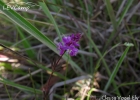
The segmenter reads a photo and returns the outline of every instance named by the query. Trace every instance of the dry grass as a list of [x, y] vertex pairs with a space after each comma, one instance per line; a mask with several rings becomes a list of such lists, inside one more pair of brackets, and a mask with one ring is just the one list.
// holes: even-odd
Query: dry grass
[[[81, 32], [83, 35], [80, 41], [80, 49], [78, 54], [76, 57], [72, 57], [72, 59], [84, 73], [79, 73], [79, 70], [72, 69], [74, 68], [71, 64], [66, 77], [61, 67], [66, 66], [66, 62], [63, 60], [59, 63], [58, 73], [54, 73], [60, 81], [56, 82], [50, 89], [49, 100], [61, 100], [65, 98], [63, 97], [71, 98], [71, 100], [84, 100], [88, 99], [88, 95], [91, 98], [100, 97], [104, 95], [115, 97], [116, 96], [128, 97], [130, 95], [136, 95], [138, 98], [140, 95], [140, 76], [139, 72], [140, 68], [140, 55], [139, 51], [140, 47], [140, 34], [139, 36], [140, 28], [140, 2], [137, 0], [131, 2], [126, 0], [121, 1], [119, 0], [110, 0], [113, 9], [109, 8], [107, 11], [107, 7], [109, 7], [108, 0], [88, 0], [52, 0], [52, 2], [45, 2], [48, 6], [53, 17], [59, 29], [60, 33], [67, 35], [73, 33]], [[40, 90], [42, 86], [46, 83], [49, 76], [50, 75], [46, 73], [51, 70], [44, 70], [37, 65], [42, 65], [46, 68], [50, 68], [53, 59], [57, 59], [60, 57], [48, 47], [47, 47], [36, 39], [20, 28], [9, 19], [2, 14], [0, 16], [1, 21], [0, 26], [1, 35], [0, 33], [0, 43], [12, 49], [17, 49], [13, 52], [5, 48], [0, 48], [0, 72], [3, 77], [8, 80], [21, 85], [26, 86]], [[28, 11], [20, 10], [16, 11], [28, 21], [31, 23], [47, 37], [54, 42], [58, 42], [58, 35], [55, 29], [55, 25], [50, 22], [49, 18], [45, 15], [40, 6], [33, 9], [29, 9]], [[0, 100], [43, 100], [43, 94], [36, 94], [30, 91], [19, 89], [20, 86], [15, 87], [9, 86], [8, 83], [3, 84], [0, 80]], [[122, 45], [126, 42], [132, 43], [135, 45], [130, 48], [117, 73], [115, 76], [115, 78], [107, 90], [104, 90], [116, 65], [120, 60], [119, 60], [126, 48], [126, 46]], [[1, 59], [4, 58], [9, 58], [11, 60], [1, 61]], [[19, 51], [20, 55], [14, 53]], [[29, 57], [27, 58], [23, 57], [23, 55]], [[32, 60], [37, 62], [33, 64]], [[113, 82], [115, 83], [116, 87], [114, 87]], [[65, 81], [64, 77], [68, 79]], [[103, 60], [100, 59], [103, 57]], [[13, 60], [12, 62], [9, 61]]]

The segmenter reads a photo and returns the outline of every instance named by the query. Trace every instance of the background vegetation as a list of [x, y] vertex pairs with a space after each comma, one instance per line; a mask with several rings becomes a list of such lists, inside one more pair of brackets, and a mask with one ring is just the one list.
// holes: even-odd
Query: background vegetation
[[[104, 95], [112, 97], [119, 96], [126, 97], [135, 95], [139, 98], [140, 94], [140, 57], [139, 48], [140, 42], [140, 4], [139, 0], [43, 0], [45, 1], [37, 0], [3, 0], [5, 1], [0, 0], [0, 45], [0, 100], [42, 100], [46, 98], [49, 100], [70, 100], [93, 100], [93, 98], [100, 98]], [[62, 36], [65, 35], [75, 34], [78, 33], [82, 33], [78, 55], [74, 57], [69, 57], [68, 54], [65, 54], [55, 70], [54, 74], [49, 81], [51, 85], [47, 86], [46, 84], [52, 71], [51, 66], [59, 57], [59, 52], [56, 47], [56, 43], [60, 41]], [[8, 9], [6, 10], [7, 5], [16, 6], [17, 10]], [[20, 7], [30, 7], [27, 11], [24, 9], [20, 9]]]

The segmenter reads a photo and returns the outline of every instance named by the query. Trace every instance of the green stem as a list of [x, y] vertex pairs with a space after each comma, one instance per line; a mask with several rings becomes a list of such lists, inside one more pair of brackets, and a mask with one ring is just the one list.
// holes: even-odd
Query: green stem
[[4, 84], [5, 88], [10, 100], [12, 100], [12, 99], [9, 92], [8, 91], [6, 84]]

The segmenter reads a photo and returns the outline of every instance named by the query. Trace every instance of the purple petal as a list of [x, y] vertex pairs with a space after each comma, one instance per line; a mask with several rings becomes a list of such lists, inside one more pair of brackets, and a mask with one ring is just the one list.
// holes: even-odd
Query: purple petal
[[74, 42], [71, 44], [77, 47], [81, 46], [76, 42]]
[[71, 45], [72, 46], [68, 46], [70, 47], [68, 48], [70, 56], [76, 56], [77, 52], [78, 54], [78, 50], [79, 49], [75, 48], [75, 46]]
[[64, 54], [65, 50], [60, 50], [59, 54], [62, 55]]
[[57, 44], [58, 50], [60, 51], [60, 55], [62, 55], [65, 51], [66, 50], [67, 50], [66, 46], [64, 46], [61, 42]]
[[71, 42], [71, 37], [69, 36], [64, 36], [62, 39], [64, 43], [68, 43]]
[[78, 49], [74, 48], [76, 49], [71, 50], [69, 54], [71, 55], [69, 56], [76, 56], [78, 52]]
[[70, 37], [72, 38], [70, 39], [76, 42], [78, 42], [80, 40], [81, 36], [81, 34], [80, 33], [74, 34], [76, 35], [72, 34]]

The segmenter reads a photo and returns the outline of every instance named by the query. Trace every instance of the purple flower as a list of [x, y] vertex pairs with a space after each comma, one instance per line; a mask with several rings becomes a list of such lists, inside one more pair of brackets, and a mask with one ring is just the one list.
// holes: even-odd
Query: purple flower
[[81, 34], [79, 33], [77, 34], [73, 34], [69, 36], [66, 36], [62, 37], [62, 42], [58, 43], [57, 47], [58, 45], [58, 48], [59, 52], [60, 50], [60, 55], [63, 55], [65, 51], [68, 51], [71, 57], [72, 56], [76, 56], [77, 52], [78, 54], [78, 49], [75, 47], [79, 47], [78, 41], [80, 40], [81, 36]]

